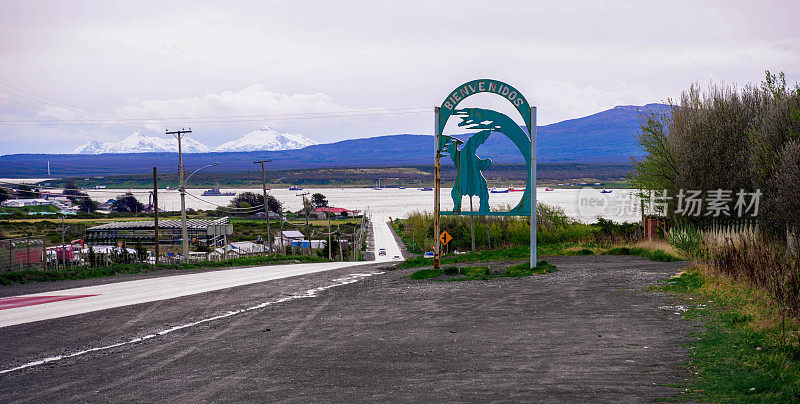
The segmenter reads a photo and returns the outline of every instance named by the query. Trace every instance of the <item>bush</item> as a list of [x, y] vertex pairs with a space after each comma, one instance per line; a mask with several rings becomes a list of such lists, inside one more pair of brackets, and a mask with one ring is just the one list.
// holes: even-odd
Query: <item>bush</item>
[[674, 248], [682, 253], [689, 258], [700, 258], [705, 255], [705, 251], [702, 234], [697, 229], [691, 226], [680, 229], [676, 228], [670, 229], [667, 235], [667, 242]]
[[442, 274], [442, 270], [432, 269], [421, 269], [409, 275], [409, 279], [416, 280], [428, 279], [437, 277]]
[[506, 275], [510, 277], [529, 276], [535, 274], [543, 274], [550, 273], [558, 271], [556, 267], [545, 260], [541, 260], [537, 262], [537, 266], [533, 268], [529, 267], [529, 263], [524, 263], [508, 267], [506, 270]]
[[589, 255], [593, 255], [595, 254], [593, 250], [586, 248], [585, 248], [576, 252], [576, 255], [583, 256]]
[[489, 272], [487, 267], [467, 267], [461, 269], [460, 272], [462, 275], [470, 277], [476, 277], [481, 276], [488, 275]]
[[459, 268], [457, 267], [444, 267], [446, 268], [442, 268], [442, 273], [445, 275], [450, 276], [454, 276], [459, 274]]

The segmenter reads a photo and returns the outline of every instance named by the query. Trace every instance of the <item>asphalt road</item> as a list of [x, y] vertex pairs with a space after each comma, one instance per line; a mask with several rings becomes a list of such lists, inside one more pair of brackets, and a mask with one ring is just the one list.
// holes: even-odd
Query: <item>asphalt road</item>
[[[127, 278], [120, 282], [96, 282], [88, 281], [86, 286], [60, 288], [56, 285], [50, 285], [45, 291], [38, 292], [39, 285], [28, 288], [8, 288], [20, 292], [0, 300], [0, 327], [8, 326], [51, 319], [118, 307], [174, 298], [295, 276], [359, 265], [365, 265], [370, 263], [334, 262], [328, 263], [279, 265], [216, 270], [193, 271], [193, 273], [170, 276]], [[381, 248], [389, 253], [382, 255], [375, 253], [375, 262], [394, 261], [394, 257], [398, 256], [397, 262], [403, 258], [393, 232], [385, 221], [380, 219], [373, 226], [373, 232], [370, 245], [376, 252]]]
[[[406, 276], [411, 271], [387, 270], [391, 263], [330, 270], [202, 293], [0, 328], [0, 385], [1, 402], [30, 401], [196, 402], [211, 401], [347, 402], [352, 401], [647, 401], [676, 393], [668, 384], [679, 382], [687, 351], [680, 343], [686, 342], [694, 324], [682, 319], [669, 296], [646, 290], [646, 286], [675, 273], [686, 263], [656, 263], [633, 257], [592, 256], [552, 258], [560, 272], [530, 277], [463, 282], [410, 281]], [[38, 365], [43, 358], [57, 358]]]

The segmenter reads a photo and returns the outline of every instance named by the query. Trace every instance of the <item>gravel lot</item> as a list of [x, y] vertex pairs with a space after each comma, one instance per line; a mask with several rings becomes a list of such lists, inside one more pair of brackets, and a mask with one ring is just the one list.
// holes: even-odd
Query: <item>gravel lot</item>
[[687, 342], [694, 325], [674, 313], [669, 296], [645, 290], [647, 286], [674, 274], [688, 263], [660, 263], [624, 256], [552, 257], [560, 272], [529, 277], [463, 282], [411, 281], [406, 277], [412, 270], [390, 270], [387, 264], [347, 268], [156, 302], [118, 308], [0, 329], [0, 370], [39, 359], [117, 343], [239, 309], [304, 293], [355, 273], [384, 273], [317, 292], [317, 297], [295, 299], [192, 326], [142, 341], [73, 357], [0, 375], [0, 401], [67, 401], [287, 401], [296, 402], [323, 401], [646, 401], [676, 393], [668, 384], [679, 382], [687, 351], [680, 343]]

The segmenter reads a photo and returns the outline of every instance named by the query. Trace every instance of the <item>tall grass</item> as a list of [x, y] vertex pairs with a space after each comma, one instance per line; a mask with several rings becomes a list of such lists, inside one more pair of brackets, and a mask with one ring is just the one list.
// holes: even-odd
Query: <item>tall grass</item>
[[[450, 251], [458, 250], [462, 251], [471, 249], [471, 219], [473, 222], [476, 248], [481, 249], [530, 245], [530, 221], [528, 217], [501, 217], [479, 216], [474, 217], [458, 216], [441, 216], [441, 230], [449, 233], [454, 239], [447, 245]], [[537, 207], [537, 240], [539, 244], [553, 244], [557, 243], [591, 241], [602, 230], [598, 227], [581, 223], [565, 215], [562, 209], [539, 203]], [[409, 247], [409, 252], [418, 253], [431, 250], [434, 244], [433, 223], [433, 213], [416, 211], [398, 224], [399, 233]]]
[[783, 243], [757, 235], [744, 233], [721, 242], [706, 239], [707, 253], [707, 262], [715, 272], [728, 276], [736, 280], [743, 280], [758, 288], [766, 290], [777, 303], [785, 308], [794, 316], [800, 316], [800, 253], [789, 251]]

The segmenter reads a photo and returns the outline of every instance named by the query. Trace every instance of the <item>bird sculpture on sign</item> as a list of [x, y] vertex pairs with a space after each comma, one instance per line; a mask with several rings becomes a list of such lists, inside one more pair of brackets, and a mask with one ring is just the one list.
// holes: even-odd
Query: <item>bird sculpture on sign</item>
[[[505, 114], [490, 110], [478, 108], [455, 109], [454, 115], [460, 117], [461, 121], [458, 126], [477, 131], [465, 142], [453, 136], [442, 135], [442, 150], [447, 153], [456, 167], [456, 181], [451, 193], [454, 205], [454, 212], [461, 212], [461, 201], [463, 196], [479, 196], [479, 212], [489, 212], [489, 195], [488, 186], [482, 171], [490, 167], [492, 163], [491, 159], [482, 159], [477, 154], [478, 147], [484, 143], [490, 135], [497, 133], [507, 136], [519, 149], [525, 159], [530, 174], [530, 163], [531, 159], [530, 138], [521, 127]], [[527, 187], [519, 203], [510, 212], [525, 212], [530, 210], [530, 189]]]

